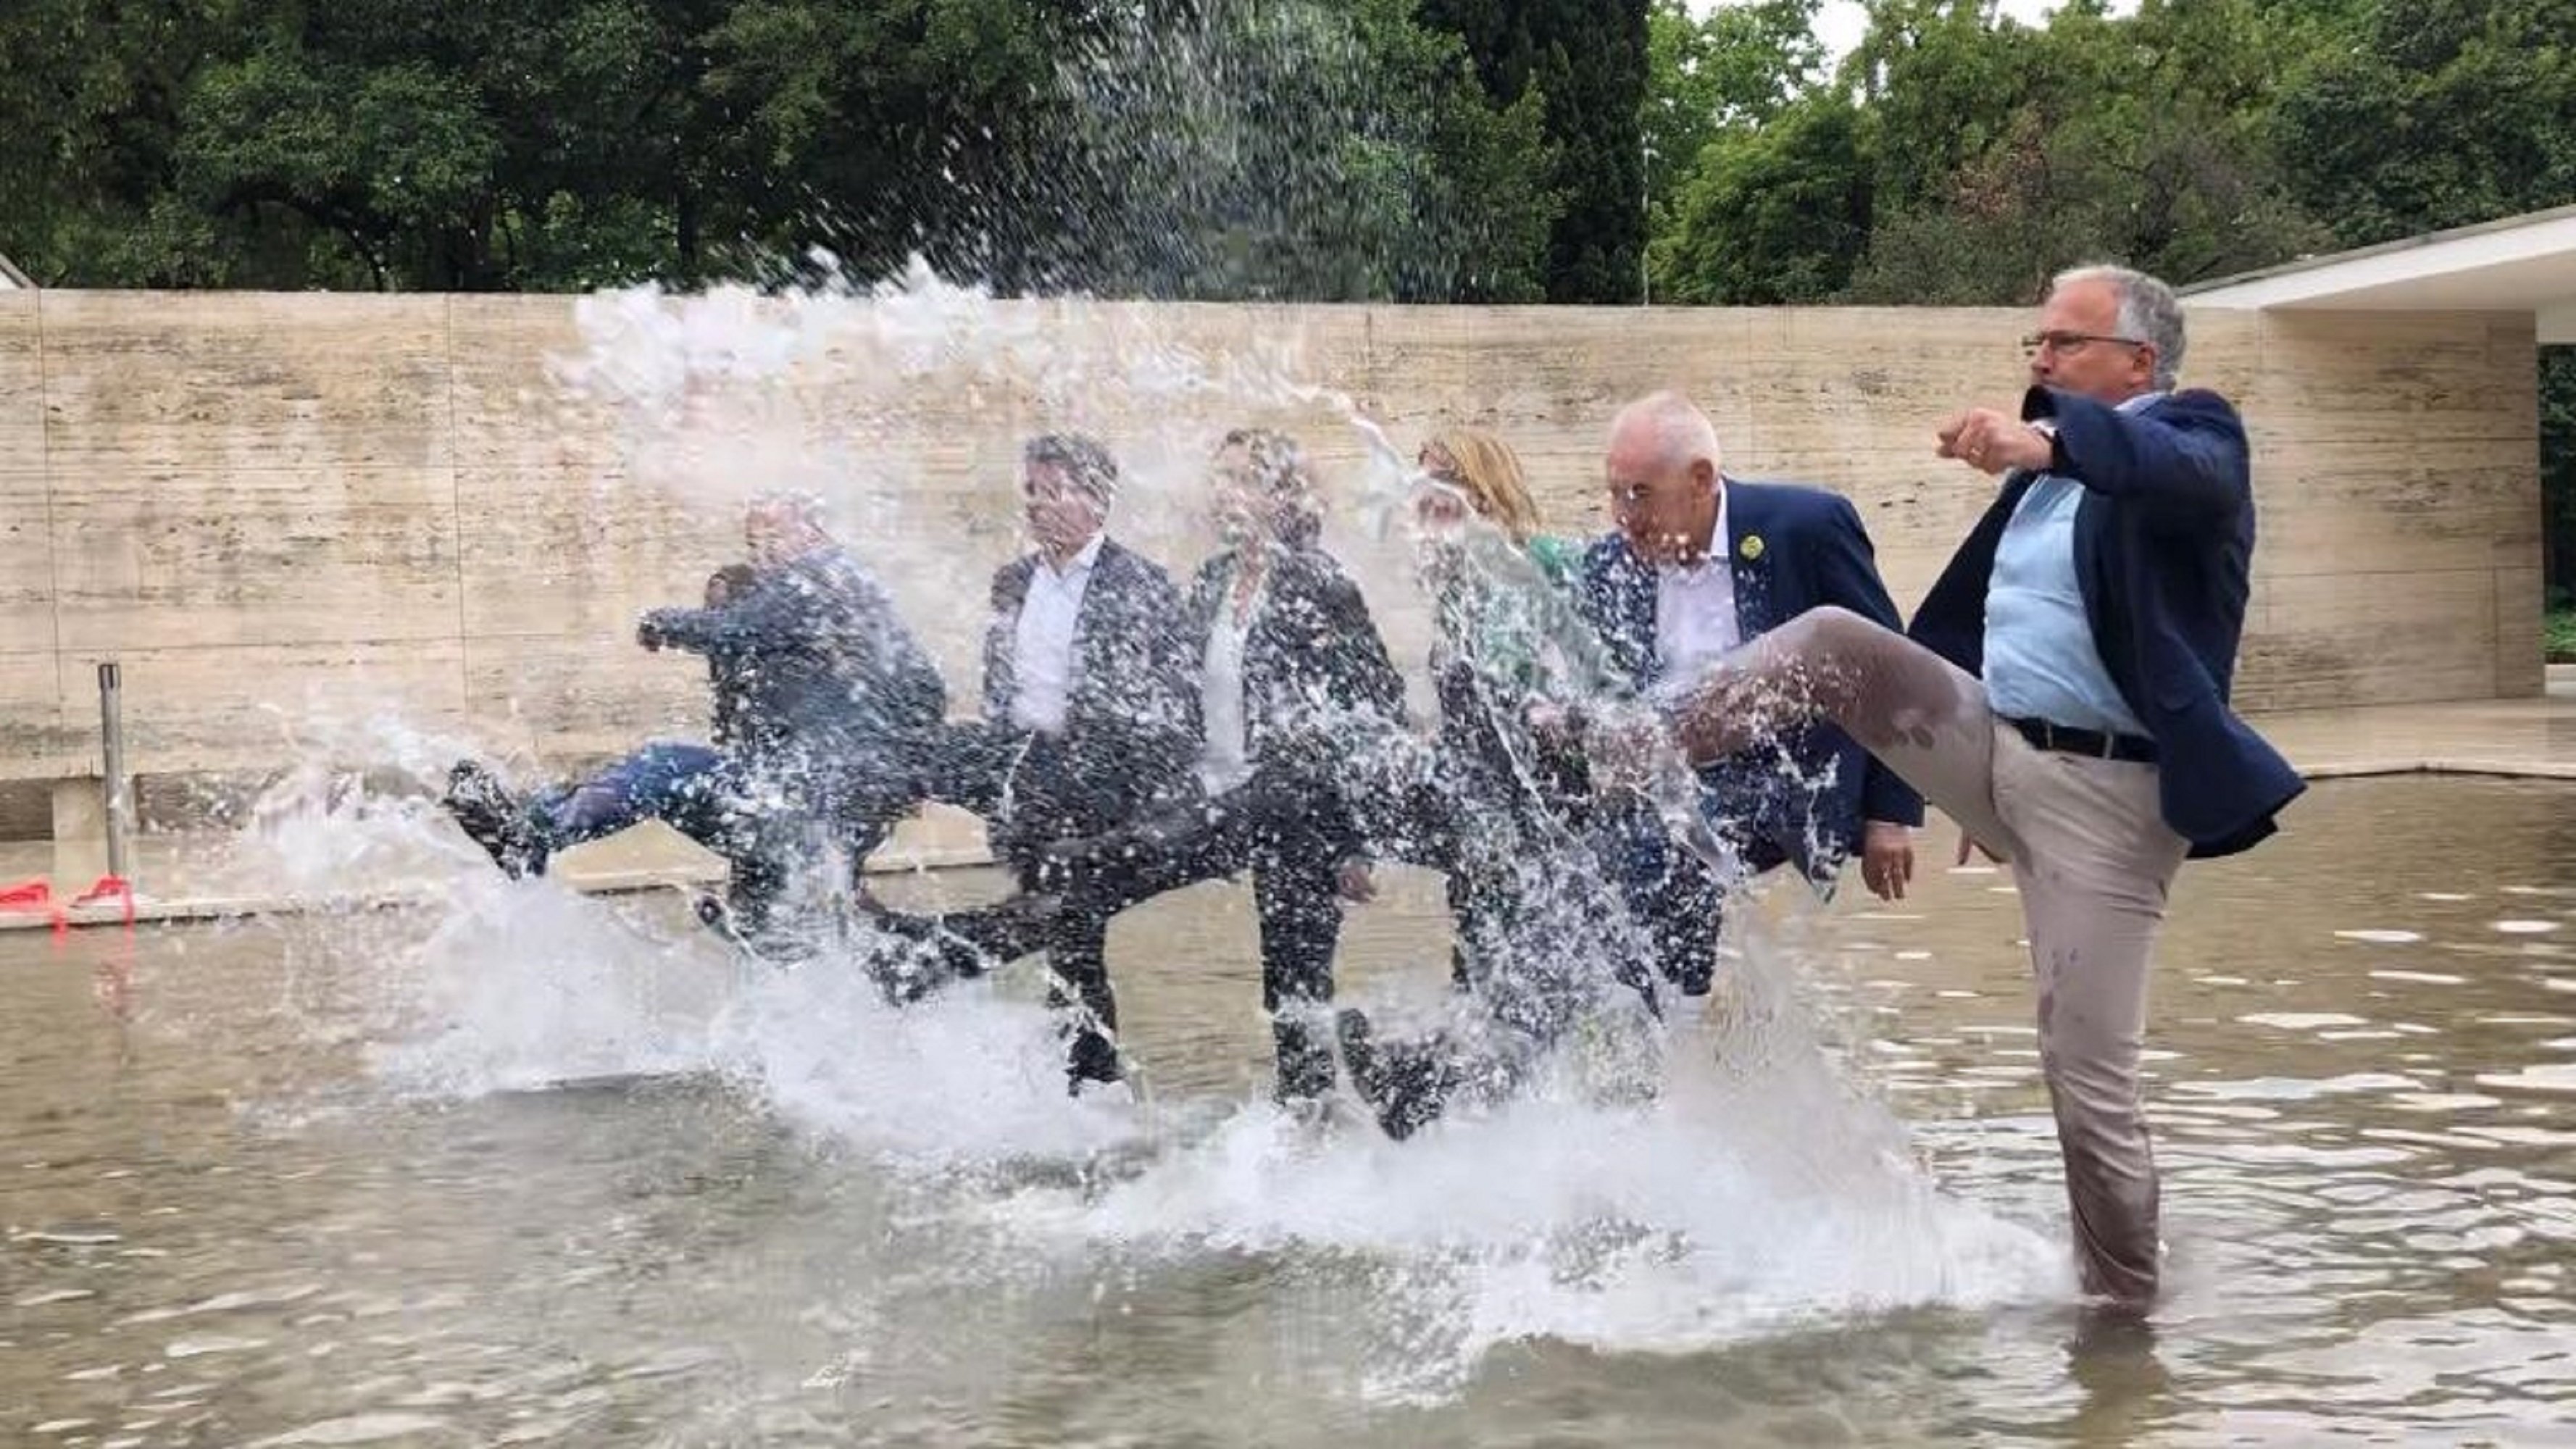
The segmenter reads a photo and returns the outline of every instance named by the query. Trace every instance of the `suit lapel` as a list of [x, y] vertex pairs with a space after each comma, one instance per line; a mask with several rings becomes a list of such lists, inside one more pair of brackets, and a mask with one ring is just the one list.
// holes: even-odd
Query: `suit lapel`
[[1629, 642], [1637, 688], [1647, 687], [1660, 675], [1662, 667], [1657, 644], [1657, 623], [1658, 593], [1655, 574], [1623, 538], [1619, 541], [1614, 581], [1616, 620]]
[[[1773, 563], [1767, 502], [1756, 486], [1739, 484], [1731, 479], [1727, 483], [1727, 534], [1725, 560], [1732, 578], [1739, 639], [1748, 641], [1774, 628]], [[1748, 548], [1747, 539], [1761, 540]]]
[[1018, 615], [1024, 606], [1034, 566], [1034, 557], [1025, 555], [1004, 568], [997, 578], [993, 602], [993, 615], [986, 638], [986, 711], [988, 718], [999, 720], [1009, 716], [1016, 687], [1015, 657]]
[[[1124, 606], [1120, 577], [1124, 567], [1123, 552], [1115, 542], [1104, 539], [1076, 612], [1071, 648], [1072, 676], [1068, 683], [1068, 702], [1083, 698], [1095, 679], [1110, 677], [1115, 673], [1094, 667], [1102, 662], [1093, 658], [1095, 641], [1103, 648], [1112, 647], [1124, 629], [1117, 616]], [[1095, 619], [1101, 623], [1095, 631]]]

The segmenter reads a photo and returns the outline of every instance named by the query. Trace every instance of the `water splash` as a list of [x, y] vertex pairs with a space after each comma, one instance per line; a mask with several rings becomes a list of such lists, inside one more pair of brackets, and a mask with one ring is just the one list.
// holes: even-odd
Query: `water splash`
[[[879, 1170], [964, 1186], [940, 1201], [964, 1223], [1080, 1256], [1105, 1249], [1157, 1261], [1228, 1251], [1359, 1266], [1390, 1369], [1371, 1390], [1401, 1397], [1450, 1392], [1496, 1344], [1541, 1337], [1648, 1351], [1685, 1351], [1805, 1321], [1923, 1303], [1974, 1305], [2064, 1292], [2059, 1254], [2034, 1232], [1944, 1196], [1912, 1156], [1897, 1120], [1842, 1068], [1794, 947], [1750, 940], [1722, 1003], [1668, 1033], [1632, 1009], [1616, 1019], [1648, 1052], [1598, 1032], [1548, 1060], [1501, 1106], [1472, 1106], [1404, 1145], [1354, 1121], [1323, 1128], [1225, 1094], [1136, 1103], [1064, 1093], [1054, 1024], [1023, 988], [982, 983], [897, 1011], [851, 961], [827, 957], [788, 973], [751, 969], [670, 902], [585, 899], [548, 882], [505, 882], [424, 798], [468, 742], [387, 719], [325, 714], [296, 732], [302, 766], [261, 800], [239, 849], [257, 871], [300, 899], [345, 904], [386, 878], [407, 879], [429, 920], [335, 914], [298, 949], [374, 959], [364, 1030], [376, 1079], [395, 1093], [465, 1098], [627, 1074], [711, 1074], [763, 1111]], [[974, 452], [999, 415], [1038, 428], [1089, 426], [1117, 440], [1128, 476], [1114, 529], [1169, 558], [1196, 542], [1204, 458], [1224, 427], [1282, 415], [1338, 429], [1342, 486], [1365, 506], [1335, 509], [1376, 609], [1420, 618], [1421, 539], [1393, 525], [1420, 480], [1398, 445], [1345, 395], [1302, 374], [1299, 339], [1193, 333], [1185, 315], [1088, 302], [1008, 303], [915, 269], [877, 285], [832, 282], [795, 295], [615, 293], [581, 303], [582, 350], [559, 361], [566, 406], [604, 411], [620, 443], [624, 483], [712, 515], [774, 486], [802, 487], [828, 499], [911, 620], [950, 631], [951, 686], [980, 611], [956, 607], [958, 575], [1009, 549], [1007, 494], [970, 481], [1008, 466]], [[1547, 887], [1602, 867], [1564, 842], [1517, 862], [1567, 988], [1621, 994], [1611, 977], [1640, 944], [1587, 920], [1547, 918], [1587, 899]], [[1697, 786], [1641, 705], [1631, 707], [1651, 799], [1730, 874], [1735, 858], [1699, 823]], [[1556, 596], [1524, 556], [1471, 529], [1462, 557], [1509, 602], [1538, 609]], [[395, 767], [372, 781], [324, 763], [358, 749]]]

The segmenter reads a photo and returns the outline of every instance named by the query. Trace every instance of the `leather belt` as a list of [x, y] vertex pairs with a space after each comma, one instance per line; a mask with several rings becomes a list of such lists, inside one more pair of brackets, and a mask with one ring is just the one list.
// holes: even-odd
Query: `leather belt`
[[2101, 732], [2058, 725], [2046, 720], [2007, 717], [2006, 721], [2026, 740], [2039, 749], [2123, 762], [2156, 763], [2160, 757], [2157, 745], [2152, 739], [2131, 735]]

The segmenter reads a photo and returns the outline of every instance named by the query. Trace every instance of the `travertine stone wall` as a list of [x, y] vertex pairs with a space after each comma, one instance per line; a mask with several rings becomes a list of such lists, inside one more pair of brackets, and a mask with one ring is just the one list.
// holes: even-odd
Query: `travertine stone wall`
[[[854, 537], [943, 656], [959, 708], [972, 705], [986, 574], [1016, 547], [1011, 468], [1018, 437], [1042, 426], [1090, 426], [1129, 454], [1138, 477], [1120, 527], [1178, 569], [1205, 547], [1190, 506], [1195, 463], [1218, 428], [1249, 419], [1297, 427], [1342, 485], [1359, 476], [1360, 437], [1331, 403], [1237, 383], [1187, 388], [1136, 381], [1175, 357], [1211, 379], [1265, 368], [1345, 393], [1406, 452], [1446, 417], [1495, 425], [1522, 450], [1559, 532], [1597, 529], [1599, 434], [1620, 399], [1662, 385], [1692, 391], [1717, 418], [1733, 473], [1819, 482], [1855, 497], [1900, 604], [1911, 606], [1991, 494], [1987, 479], [1931, 457], [1931, 428], [1954, 405], [2018, 396], [2020, 312], [1922, 309], [1667, 310], [1170, 307], [958, 303], [939, 339], [889, 342], [858, 303], [797, 334], [826, 344], [840, 325], [862, 341], [809, 349], [779, 369], [717, 358], [699, 422], [640, 427], [638, 412], [564, 394], [557, 364], [586, 346], [569, 298], [23, 292], [0, 295], [0, 780], [96, 772], [94, 662], [123, 660], [131, 763], [141, 773], [257, 770], [301, 757], [428, 767], [461, 745], [566, 760], [701, 726], [703, 680], [690, 660], [640, 654], [630, 632], [640, 608], [694, 597], [707, 571], [737, 551], [736, 503], [755, 482], [853, 478]], [[2264, 544], [2239, 702], [2255, 709], [2532, 694], [2541, 688], [2534, 332], [2528, 318], [2195, 314], [2188, 379], [2238, 398], [2254, 428]], [[1402, 655], [1419, 657], [1423, 628], [1393, 547], [1372, 543], [1348, 497], [1337, 529]], [[982, 337], [1077, 339], [1117, 364], [1089, 375], [957, 366], [959, 325]], [[751, 334], [784, 304], [743, 303]]]

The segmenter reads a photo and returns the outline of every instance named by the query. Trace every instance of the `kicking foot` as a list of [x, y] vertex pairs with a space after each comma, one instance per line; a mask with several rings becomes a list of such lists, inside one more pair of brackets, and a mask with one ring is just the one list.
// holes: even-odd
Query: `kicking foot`
[[1379, 1042], [1363, 1012], [1347, 1007], [1336, 1015], [1336, 1036], [1355, 1090], [1390, 1138], [1401, 1141], [1440, 1116], [1460, 1080], [1446, 1037], [1438, 1032], [1415, 1041]]
[[1328, 1099], [1336, 1085], [1336, 1066], [1331, 1048], [1319, 1039], [1320, 1031], [1310, 1028], [1307, 1019], [1273, 1019], [1276, 1065], [1273, 1099], [1284, 1105]]
[[463, 832], [490, 855], [498, 867], [512, 879], [545, 873], [546, 852], [529, 819], [525, 803], [511, 793], [493, 772], [476, 760], [459, 760], [451, 769], [447, 789], [440, 802]]
[[796, 923], [775, 918], [756, 924], [747, 923], [742, 914], [716, 894], [702, 892], [695, 897], [691, 907], [698, 920], [741, 952], [773, 965], [793, 965], [813, 957], [816, 948], [809, 932], [799, 928]]
[[1068, 1094], [1079, 1096], [1088, 1084], [1120, 1082], [1125, 1077], [1114, 1044], [1098, 1032], [1086, 1029], [1075, 1034], [1068, 1051]]
[[858, 919], [880, 939], [860, 942], [862, 965], [892, 1005], [911, 1005], [952, 982], [984, 975], [993, 963], [978, 945], [948, 929], [942, 917], [896, 911], [863, 889], [852, 896]]

